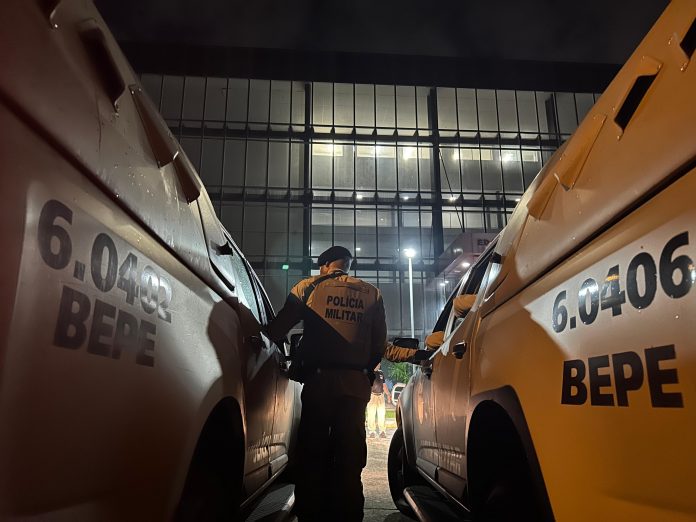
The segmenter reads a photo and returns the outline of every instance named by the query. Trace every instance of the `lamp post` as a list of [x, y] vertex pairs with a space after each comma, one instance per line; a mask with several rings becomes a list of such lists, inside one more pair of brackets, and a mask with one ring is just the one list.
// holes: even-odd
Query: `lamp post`
[[412, 260], [416, 253], [414, 249], [408, 248], [403, 251], [408, 259], [408, 265], [410, 302], [410, 310], [411, 330], [411, 334], [412, 338], [415, 338], [414, 319], [413, 294], [413, 288], [412, 265]]

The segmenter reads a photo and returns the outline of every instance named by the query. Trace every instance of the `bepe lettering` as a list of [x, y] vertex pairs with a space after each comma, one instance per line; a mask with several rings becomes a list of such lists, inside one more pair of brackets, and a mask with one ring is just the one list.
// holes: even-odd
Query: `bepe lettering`
[[[92, 354], [119, 360], [123, 351], [135, 353], [135, 363], [146, 366], [154, 366], [154, 356], [156, 325], [146, 320], [139, 321], [133, 314], [95, 298], [93, 308], [90, 299], [87, 295], [65, 285], [62, 292], [53, 340], [54, 346], [76, 350], [80, 348], [86, 343], [86, 351]], [[92, 320], [88, 331], [87, 323], [90, 316]]]
[[678, 384], [677, 368], [660, 368], [660, 361], [676, 360], [675, 345], [669, 345], [644, 349], [645, 364], [638, 353], [630, 351], [587, 358], [587, 365], [583, 359], [564, 360], [562, 385], [561, 404], [580, 405], [587, 403], [589, 390], [590, 405], [595, 406], [629, 406], [629, 392], [637, 391], [642, 387], [647, 377], [647, 382], [653, 407], [683, 407], [683, 398], [681, 392], [668, 392], [663, 389], [666, 384]]

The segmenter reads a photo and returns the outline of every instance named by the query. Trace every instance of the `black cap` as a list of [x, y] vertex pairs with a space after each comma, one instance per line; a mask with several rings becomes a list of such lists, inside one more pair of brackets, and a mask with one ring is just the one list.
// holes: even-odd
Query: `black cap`
[[350, 258], [352, 259], [352, 255], [349, 250], [344, 247], [340, 246], [332, 246], [321, 254], [318, 258], [317, 262], [319, 266], [321, 266], [339, 259]]

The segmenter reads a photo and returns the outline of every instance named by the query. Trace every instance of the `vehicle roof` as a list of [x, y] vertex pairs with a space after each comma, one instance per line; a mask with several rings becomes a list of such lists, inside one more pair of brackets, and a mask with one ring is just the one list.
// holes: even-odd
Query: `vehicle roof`
[[[487, 290], [490, 297], [489, 310], [504, 302], [552, 268], [561, 260], [579, 250], [666, 184], [680, 176], [696, 155], [696, 98], [696, 68], [680, 44], [696, 17], [696, 2], [692, 0], [674, 0], [669, 6], [582, 122], [572, 137], [558, 149], [527, 190], [514, 211], [495, 249], [503, 258], [501, 270], [496, 283]], [[640, 95], [647, 82], [649, 86], [642, 100]]]

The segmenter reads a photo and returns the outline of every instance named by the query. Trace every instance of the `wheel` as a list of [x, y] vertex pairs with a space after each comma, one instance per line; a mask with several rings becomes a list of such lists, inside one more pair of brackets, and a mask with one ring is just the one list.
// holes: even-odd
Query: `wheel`
[[238, 520], [240, 503], [242, 499], [242, 485], [244, 449], [241, 434], [241, 422], [236, 409], [229, 407], [231, 403], [221, 403], [211, 414], [202, 431], [192, 457], [180, 500], [173, 518], [175, 522], [218, 520]]
[[209, 520], [236, 520], [238, 516], [238, 511], [240, 495], [236, 495], [234, 490], [230, 491], [224, 479], [208, 466], [203, 466], [198, 462], [193, 462], [189, 472], [185, 487], [174, 517], [174, 522], [189, 522]]
[[394, 434], [391, 441], [388, 454], [388, 477], [390, 492], [394, 503], [401, 513], [407, 516], [415, 518], [415, 515], [405, 498], [403, 492], [406, 487], [422, 484], [423, 480], [419, 476], [418, 472], [410, 467], [407, 462], [403, 431], [402, 427], [399, 427]]
[[[469, 482], [468, 486], [473, 519], [477, 521], [530, 520], [540, 521], [547, 519], [541, 505], [538, 492], [520, 439], [509, 417], [491, 406], [487, 414], [483, 409], [480, 413], [486, 415], [484, 424], [477, 421], [471, 432], [468, 449], [468, 466]], [[480, 415], [472, 420], [472, 422], [485, 418]]]
[[506, 466], [499, 466], [494, 474], [483, 486], [478, 505], [474, 509], [474, 519], [483, 522], [510, 520], [518, 517], [529, 520], [542, 520], [533, 502], [534, 494], [529, 475], [519, 462]]

